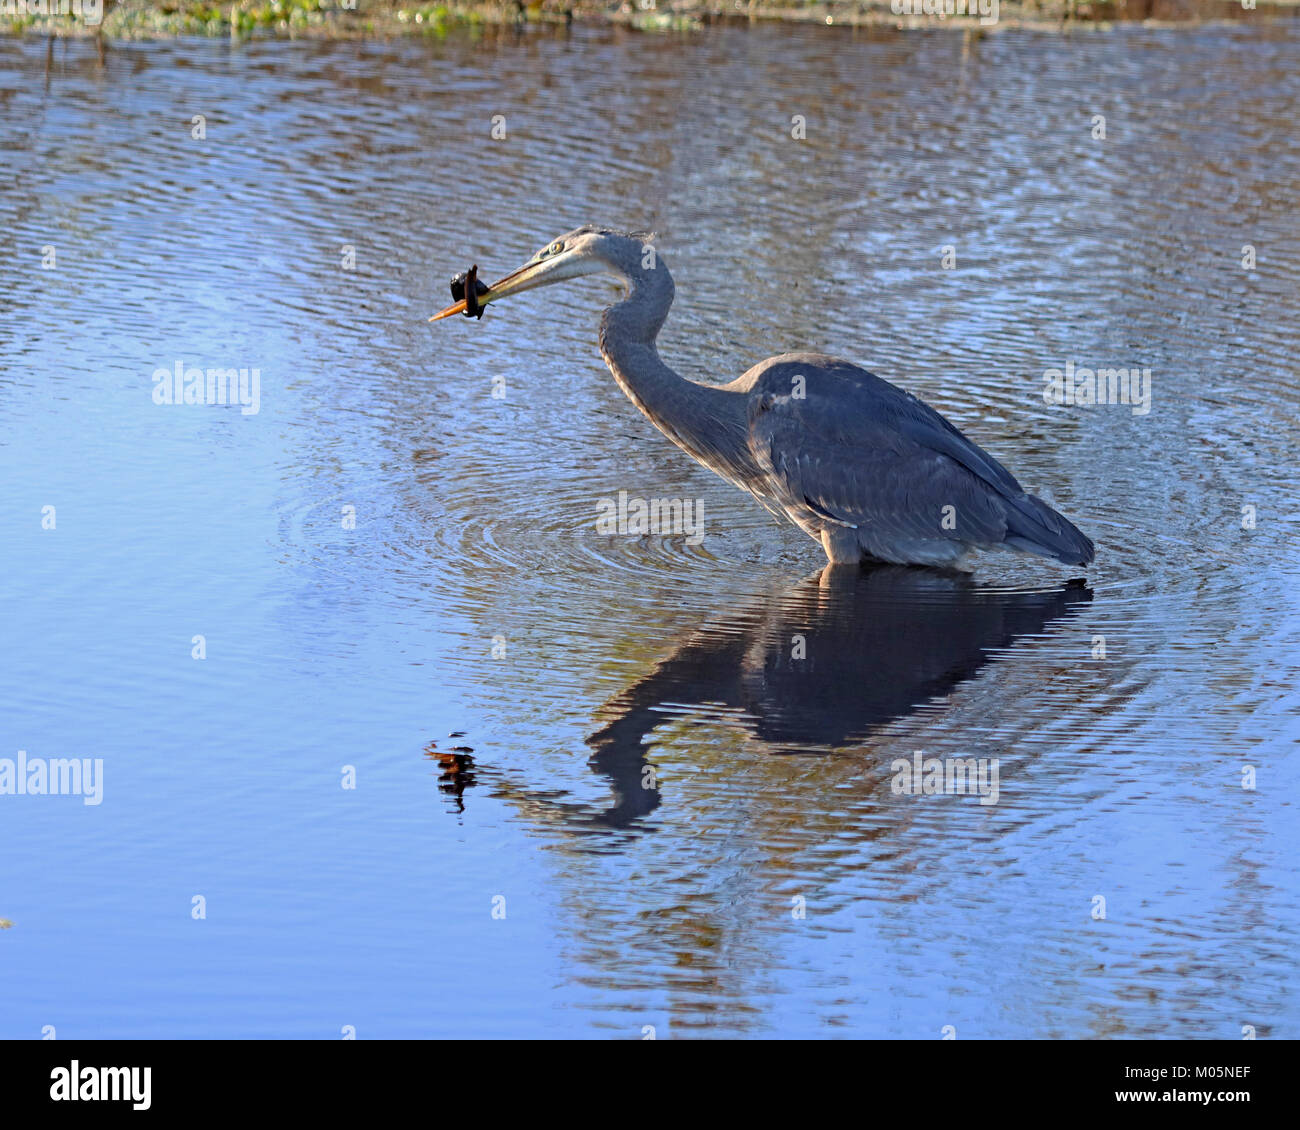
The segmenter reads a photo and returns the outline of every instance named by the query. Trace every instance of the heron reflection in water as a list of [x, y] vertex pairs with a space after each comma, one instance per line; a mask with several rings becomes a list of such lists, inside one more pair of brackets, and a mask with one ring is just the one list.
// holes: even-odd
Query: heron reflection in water
[[981, 586], [966, 574], [894, 567], [848, 570], [827, 568], [792, 588], [761, 593], [681, 640], [669, 656], [598, 710], [599, 730], [588, 737], [592, 769], [608, 781], [614, 802], [603, 809], [534, 795], [511, 785], [504, 789], [543, 819], [553, 819], [574, 828], [628, 828], [658, 807], [661, 793], [653, 776], [647, 776], [647, 741], [658, 727], [693, 715], [709, 723], [726, 720], [775, 753], [812, 753], [861, 743], [879, 728], [921, 708], [973, 677], [993, 656], [1021, 637], [1035, 635], [1092, 600], [1092, 590], [1072, 581], [1051, 592], [1010, 592]]
[[604, 271], [624, 277], [629, 296], [603, 313], [599, 347], [615, 379], [634, 404], [671, 440], [705, 466], [753, 495], [773, 513], [787, 518], [821, 544], [831, 564], [886, 563], [966, 568], [973, 549], [1011, 549], [1080, 566], [1094, 559], [1094, 543], [1047, 503], [1026, 491], [1002, 465], [921, 400], [850, 362], [815, 353], [782, 354], [761, 362], [727, 385], [707, 385], [681, 377], [661, 360], [655, 344], [676, 292], [667, 267], [648, 242], [652, 235], [583, 226], [550, 243], [521, 267], [487, 288], [470, 275], [457, 302], [432, 317], [433, 321], [458, 313], [481, 316], [486, 305], [538, 287]]

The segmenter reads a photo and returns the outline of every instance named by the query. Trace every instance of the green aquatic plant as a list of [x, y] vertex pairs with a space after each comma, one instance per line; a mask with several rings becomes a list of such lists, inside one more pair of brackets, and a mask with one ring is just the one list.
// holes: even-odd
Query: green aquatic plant
[[[492, 27], [514, 24], [568, 24], [575, 18], [616, 23], [650, 34], [691, 31], [718, 20], [738, 20], [838, 24], [896, 25], [899, 21], [888, 0], [860, 0], [832, 5], [824, 0], [733, 0], [720, 5], [714, 0], [629, 0], [613, 4], [600, 0], [454, 0], [428, 4], [392, 0], [132, 0], [106, 1], [102, 24], [88, 25], [77, 14], [29, 14], [25, 9], [0, 15], [0, 32], [23, 34], [34, 31], [60, 35], [101, 35], [108, 38], [160, 38], [187, 35], [246, 37], [257, 35], [312, 35], [331, 39], [364, 36], [443, 35], [456, 28], [475, 34]], [[1081, 23], [1099, 25], [1118, 18], [1142, 18], [1153, 10], [1150, 0], [1001, 0], [1001, 20], [1054, 27]], [[1168, 17], [1194, 24], [1218, 15], [1221, 0], [1190, 0]], [[1258, 0], [1258, 8], [1275, 12], [1292, 5], [1293, 0]]]

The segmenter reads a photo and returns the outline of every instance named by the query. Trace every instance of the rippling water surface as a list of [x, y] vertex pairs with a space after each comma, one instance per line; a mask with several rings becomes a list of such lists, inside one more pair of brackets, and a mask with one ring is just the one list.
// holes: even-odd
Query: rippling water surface
[[[0, 41], [0, 448], [3, 758], [103, 758], [103, 804], [66, 797], [0, 796], [1, 1036], [130, 1036], [549, 1035], [800, 1035], [1074, 1037], [1297, 1035], [1298, 540], [1300, 35], [1284, 27], [985, 37], [762, 27], [676, 38], [596, 31], [421, 43], [178, 42], [113, 46], [102, 65], [90, 44]], [[847, 356], [927, 399], [1093, 535], [1100, 552], [1087, 572], [992, 555], [969, 580], [907, 569], [820, 578], [821, 550], [674, 449], [622, 397], [594, 348], [598, 311], [616, 292], [591, 278], [432, 327], [449, 275], [475, 262], [496, 278], [552, 237], [586, 221], [655, 228], [679, 288], [661, 351], [696, 379], [727, 381], [769, 353], [813, 347]], [[1042, 372], [1065, 365], [1150, 367], [1152, 408], [1046, 406]], [[999, 759], [999, 799], [895, 795], [890, 764], [915, 753]], [[178, 364], [259, 369], [260, 409], [154, 404], [152, 372]], [[602, 498], [698, 499], [706, 536], [598, 534]]]

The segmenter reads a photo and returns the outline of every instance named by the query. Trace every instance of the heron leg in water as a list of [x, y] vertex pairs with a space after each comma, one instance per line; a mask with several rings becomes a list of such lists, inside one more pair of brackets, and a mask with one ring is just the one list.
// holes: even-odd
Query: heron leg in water
[[831, 566], [840, 566], [922, 564], [937, 568], [959, 572], [971, 572], [971, 552], [959, 542], [942, 540], [918, 541], [901, 548], [898, 558], [889, 558], [876, 555], [864, 546], [862, 530], [847, 527], [825, 526], [820, 530], [820, 540]]
[[856, 530], [847, 528], [836, 528], [824, 527], [821, 531], [821, 542], [831, 565], [857, 565], [870, 558], [865, 556], [858, 539]]

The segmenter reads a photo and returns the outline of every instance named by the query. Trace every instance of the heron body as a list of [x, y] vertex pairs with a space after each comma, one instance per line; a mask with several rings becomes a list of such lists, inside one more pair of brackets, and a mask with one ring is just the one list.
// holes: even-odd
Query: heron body
[[[660, 358], [655, 341], [674, 299], [675, 287], [662, 257], [647, 251], [649, 236], [587, 226], [561, 237], [477, 298], [473, 312], [513, 293], [603, 270], [621, 275], [630, 287], [626, 298], [604, 312], [599, 335], [601, 353], [619, 386], [658, 429], [699, 462], [746, 491], [819, 542], [833, 565], [874, 562], [962, 568], [972, 549], [1011, 549], [1080, 566], [1094, 559], [1093, 542], [1048, 504], [1024, 490], [1006, 468], [920, 399], [852, 363], [817, 353], [791, 353], [768, 358], [728, 384], [705, 384], [679, 376]], [[434, 317], [467, 312], [464, 299]]]

